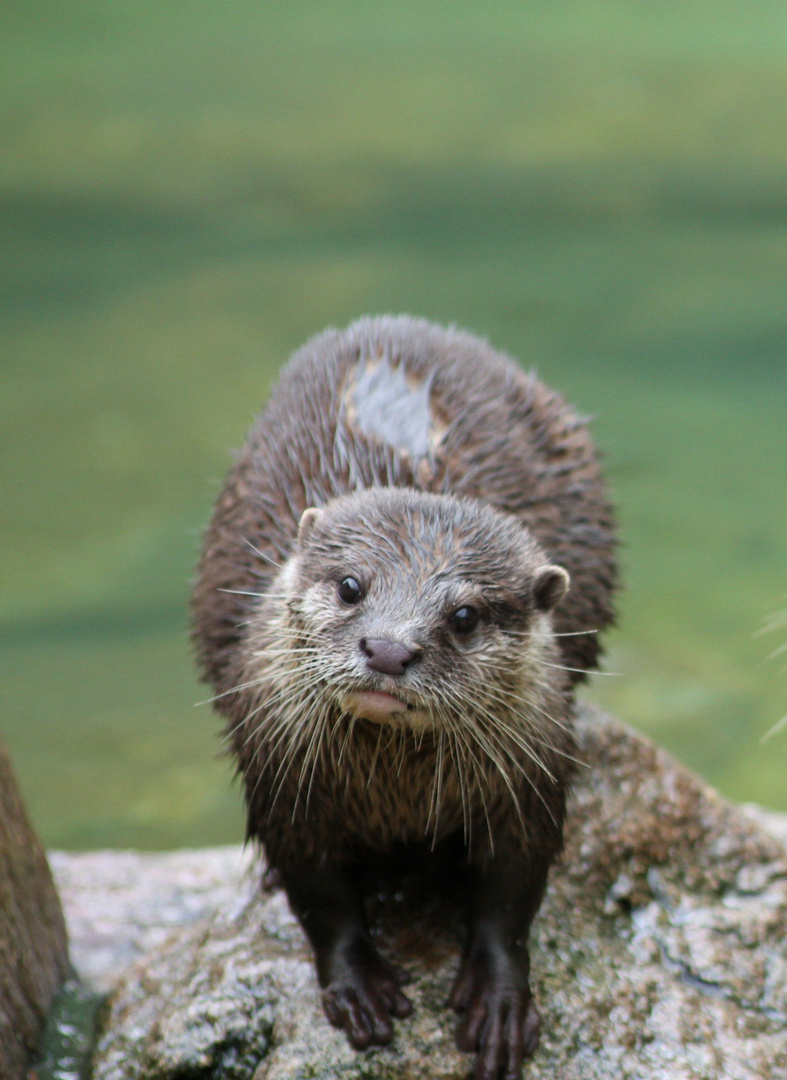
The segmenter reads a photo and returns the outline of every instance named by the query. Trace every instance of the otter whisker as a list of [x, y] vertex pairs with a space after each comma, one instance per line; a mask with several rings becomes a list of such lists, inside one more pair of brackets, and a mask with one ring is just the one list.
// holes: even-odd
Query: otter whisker
[[[471, 744], [463, 730], [461, 722], [457, 721], [455, 714], [441, 701], [441, 715], [450, 734], [454, 734], [458, 751], [460, 743], [464, 747], [465, 753], [470, 760], [472, 772], [475, 779], [475, 787], [479, 793], [490, 838], [490, 843], [493, 847], [493, 840], [488, 808], [484, 789], [487, 785], [481, 765]], [[458, 762], [460, 793], [463, 804], [463, 816], [468, 823], [465, 827], [465, 835], [469, 846], [471, 841], [472, 825], [472, 816], [469, 810], [470, 781], [465, 768], [465, 759], [463, 755]]]
[[556, 777], [530, 745], [515, 729], [498, 718], [496, 722], [499, 729], [505, 732], [516, 746], [524, 752], [544, 773], [553, 783], [556, 783]]
[[[278, 692], [281, 698], [277, 702], [277, 695], [266, 697], [252, 710], [244, 718], [244, 725], [248, 724], [251, 719], [265, 709], [288, 703], [283, 690]], [[303, 709], [307, 709], [310, 704], [320, 696], [320, 686], [315, 686], [304, 699], [296, 698], [291, 702], [292, 706], [297, 702]], [[250, 727], [247, 737], [241, 745], [241, 750], [245, 748], [250, 741], [258, 735], [263, 725], [256, 725]], [[285, 710], [282, 722], [285, 731], [292, 726]]]
[[365, 789], [368, 792], [375, 770], [379, 754], [383, 730], [381, 725], [378, 730], [378, 735], [372, 760], [366, 780]]
[[[472, 847], [472, 814], [470, 804], [471, 787], [470, 780], [466, 772], [466, 759], [470, 758], [470, 765], [475, 782], [474, 789], [478, 791], [488, 831], [491, 849], [494, 845], [488, 806], [485, 791], [485, 783], [477, 758], [460, 725], [454, 723], [452, 719], [449, 723], [449, 734], [454, 736], [457, 749], [457, 769], [459, 774], [460, 792], [462, 803], [464, 837], [469, 851]], [[464, 754], [460, 754], [460, 748], [464, 750]]]
[[394, 744], [397, 738], [398, 731], [395, 727], [391, 727], [388, 740], [384, 748], [383, 747], [383, 752], [387, 753], [391, 748]]
[[[315, 725], [314, 732], [306, 752], [306, 758], [304, 764], [304, 768], [311, 755], [312, 761], [312, 766], [306, 795], [305, 810], [307, 814], [318, 761], [322, 753], [324, 745], [320, 738], [327, 723], [328, 709], [323, 708], [319, 723]], [[300, 776], [295, 800], [296, 806], [300, 794], [302, 779]]]
[[[273, 723], [266, 725], [262, 723], [255, 726], [250, 733], [250, 738], [259, 735], [263, 730], [268, 738], [271, 751], [275, 751], [278, 744], [277, 737], [280, 732], [284, 737], [293, 732], [292, 714], [296, 713], [300, 716], [306, 716], [307, 720], [300, 725], [308, 724], [311, 706], [321, 698], [321, 686], [313, 686], [306, 694], [293, 695], [288, 697], [282, 694], [281, 700], [277, 702], [277, 710], [281, 709], [280, 715], [274, 716]], [[255, 712], [271, 703], [266, 700]], [[271, 744], [272, 738], [277, 740]]]
[[[298, 730], [309, 722], [311, 706], [321, 698], [321, 687], [317, 684], [304, 693], [293, 694], [282, 688], [268, 698], [264, 699], [262, 703], [249, 717], [267, 708], [267, 715], [252, 728], [250, 734], [256, 736], [264, 733], [269, 741], [280, 732], [286, 734], [294, 729]], [[293, 713], [298, 719], [293, 724]]]
[[[283, 790], [283, 785], [291, 764], [293, 763], [297, 754], [301, 752], [302, 747], [321, 715], [318, 712], [316, 721], [312, 716], [301, 728], [297, 733], [297, 737], [286, 745], [271, 786], [273, 797], [271, 804], [271, 812], [273, 811]], [[293, 822], [296, 813], [300, 788], [299, 783], [293, 806]]]
[[351, 738], [356, 721], [356, 717], [352, 716], [349, 721], [343, 742], [341, 746], [337, 763], [340, 766], [346, 750]]
[[266, 554], [261, 551], [246, 537], [240, 536], [241, 542], [268, 565], [275, 569], [281, 569], [282, 564], [275, 561]]
[[615, 677], [619, 677], [623, 674], [619, 672], [610, 672], [597, 669], [586, 669], [551, 663], [542, 659], [540, 663], [546, 666], [562, 670], [586, 675], [590, 674]]
[[[477, 725], [473, 716], [468, 713], [464, 717], [469, 733], [495, 766], [509, 793], [511, 801], [523, 832], [527, 832], [522, 814], [522, 810], [511, 780], [498, 751], [504, 752], [504, 749], [491, 733]], [[519, 766], [517, 769], [531, 784], [536, 791], [531, 779]], [[513, 759], [512, 763], [516, 768], [518, 763]]]
[[[554, 746], [546, 737], [543, 724], [534, 720], [530, 714], [530, 709], [535, 709], [543, 716], [565, 730], [565, 726], [561, 725], [542, 709], [522, 696], [512, 700], [489, 689], [486, 694], [487, 698], [503, 706], [504, 711], [502, 716], [476, 703], [475, 708], [483, 708], [484, 714], [493, 727], [503, 727], [518, 739], [519, 743], [526, 752], [530, 753], [531, 748], [526, 737], [532, 737], [533, 733], [538, 733], [541, 737], [538, 741], [549, 749], [555, 750]], [[504, 715], [525, 721], [525, 728], [519, 727], [511, 720], [507, 725]], [[536, 757], [534, 761], [545, 769], [543, 763]], [[549, 776], [549, 771], [545, 770]]]
[[[520, 731], [513, 725], [509, 724], [500, 716], [485, 709], [483, 711], [485, 718], [489, 721], [493, 731], [496, 733], [502, 729], [516, 745], [520, 749], [539, 767], [552, 782], [556, 782], [556, 778], [525, 737], [524, 732]], [[543, 742], [547, 749], [552, 749], [549, 743]], [[540, 725], [534, 725], [536, 730], [540, 730]], [[506, 747], [506, 752], [510, 757], [510, 752]]]
[[586, 768], [590, 767], [588, 763], [547, 741], [539, 738], [533, 734], [532, 736], [538, 744], [563, 759], [571, 762], [576, 765]]
[[253, 654], [255, 660], [258, 660], [264, 663], [274, 662], [281, 659], [291, 660], [295, 656], [304, 655], [309, 656], [320, 655], [321, 650], [316, 646], [311, 646], [291, 644], [283, 644], [277, 648], [268, 646]]
[[265, 598], [268, 594], [265, 592], [242, 590], [233, 589], [218, 587], [216, 591], [224, 594], [245, 596], [259, 598]]
[[[500, 759], [500, 754], [504, 755], [519, 774], [530, 786], [545, 808], [551, 820], [556, 824], [552, 812], [538, 786], [532, 778], [500, 740], [495, 729], [498, 719], [475, 702], [472, 709], [465, 712], [464, 716], [467, 728], [481, 748], [495, 765], [509, 793], [523, 833], [527, 832], [522, 813], [522, 809], [507, 771]], [[493, 725], [489, 728], [485, 727], [481, 728], [475, 721], [475, 711], [480, 711]], [[531, 752], [526, 751], [533, 761], [544, 768], [538, 757]]]
[[[241, 746], [241, 750], [245, 748], [251, 740], [265, 731], [269, 741], [269, 750], [274, 750], [277, 744], [275, 741], [272, 747], [270, 741], [281, 730], [285, 736], [292, 731], [292, 714], [301, 715], [308, 710], [312, 702], [320, 697], [320, 687], [317, 683], [304, 694], [285, 686], [277, 688], [274, 693], [264, 696], [258, 706], [244, 717], [244, 724], [248, 723], [256, 714], [267, 708], [273, 723], [261, 723], [250, 727], [247, 737]], [[273, 708], [282, 708], [278, 721]]]
[[[271, 678], [270, 671], [256, 678], [235, 685], [207, 699], [194, 703], [194, 707], [200, 707], [209, 704], [213, 704], [222, 699], [245, 690], [268, 683]], [[297, 655], [309, 653], [318, 654], [319, 650], [315, 648], [304, 649], [281, 650], [281, 658], [290, 658], [293, 653]], [[268, 659], [267, 652], [264, 659]]]
[[[498, 748], [489, 740], [481, 738], [478, 730], [471, 726], [470, 730], [479, 745], [483, 747], [490, 760], [495, 766], [498, 774], [502, 779], [510, 797], [511, 804], [516, 815], [522, 834], [526, 835], [527, 829], [520, 800], [516, 792], [512, 781], [498, 752]], [[532, 780], [521, 768], [519, 773], [530, 783], [537, 795], [543, 799]], [[511, 764], [517, 767], [516, 759], [511, 759]], [[491, 847], [494, 851], [494, 840], [492, 836]], [[500, 751], [504, 753], [504, 748], [499, 746]]]
[[407, 743], [406, 732], [404, 728], [400, 728], [399, 731], [399, 746], [395, 760], [396, 764], [396, 773], [397, 777], [401, 777], [401, 771], [404, 765], [406, 758]]
[[427, 834], [434, 811], [435, 819], [432, 831], [433, 840], [432, 846], [433, 850], [437, 841], [443, 777], [444, 740], [445, 732], [441, 729], [438, 735], [437, 758], [429, 810], [426, 826]]
[[[442, 700], [439, 696], [433, 707], [433, 711], [440, 722], [439, 729], [440, 733], [445, 732], [449, 755], [454, 763], [454, 773], [458, 781], [464, 820], [465, 812], [464, 802], [466, 795], [466, 777], [458, 750], [458, 746], [454, 746], [452, 738], [452, 719], [449, 712], [445, 708]], [[438, 735], [438, 753], [440, 752], [439, 739]], [[430, 814], [432, 800], [430, 798]], [[432, 796], [436, 794], [433, 789]], [[430, 820], [427, 819], [427, 826]]]
[[[497, 692], [489, 686], [485, 691], [486, 699], [501, 706], [506, 713], [525, 720], [528, 728], [542, 729], [543, 725], [533, 720], [529, 713], [532, 708], [549, 718], [529, 696], [519, 695], [508, 695]], [[564, 730], [569, 730], [566, 726], [557, 724]]]
[[570, 725], [559, 720], [543, 709], [542, 707], [535, 703], [529, 703], [528, 707], [535, 710], [537, 712], [554, 726], [564, 733], [571, 734], [571, 729]]
[[210, 704], [214, 704], [222, 699], [246, 689], [249, 689], [255, 686], [262, 685], [266, 680], [268, 676], [261, 676], [261, 677], [238, 684], [207, 699], [194, 703], [195, 708]]
[[469, 850], [471, 843], [472, 825], [469, 813], [466, 766], [453, 727], [449, 726], [447, 732], [448, 750], [458, 782], [462, 812], [463, 836]]

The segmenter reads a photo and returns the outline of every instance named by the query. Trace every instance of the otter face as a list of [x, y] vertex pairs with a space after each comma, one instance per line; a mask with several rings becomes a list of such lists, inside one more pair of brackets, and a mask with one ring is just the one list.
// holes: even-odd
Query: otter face
[[302, 517], [297, 550], [274, 587], [279, 600], [273, 608], [284, 616], [292, 661], [299, 657], [315, 708], [328, 701], [332, 708], [355, 719], [417, 730], [440, 729], [492, 695], [498, 709], [508, 702], [513, 711], [539, 697], [538, 664], [552, 643], [550, 612], [569, 586], [567, 572], [553, 564], [524, 528], [512, 518], [474, 502], [402, 489], [373, 489], [331, 501], [323, 510], [308, 509]]

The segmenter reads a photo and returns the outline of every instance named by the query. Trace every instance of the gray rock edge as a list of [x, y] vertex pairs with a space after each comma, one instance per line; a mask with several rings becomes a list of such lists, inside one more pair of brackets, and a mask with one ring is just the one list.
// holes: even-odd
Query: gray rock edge
[[48, 856], [66, 917], [71, 961], [80, 978], [95, 990], [107, 993], [130, 965], [141, 956], [159, 949], [174, 930], [191, 925], [214, 914], [220, 908], [231, 908], [258, 886], [261, 866], [254, 850], [239, 844], [219, 847], [154, 853], [108, 850], [79, 853], [49, 851]]
[[[106, 850], [78, 853], [50, 850], [48, 857], [66, 917], [71, 960], [81, 980], [97, 991], [108, 992], [132, 963], [145, 954], [160, 948], [173, 931], [212, 916], [219, 908], [229, 909], [243, 904], [259, 886], [263, 865], [251, 846], [229, 845], [218, 847], [152, 853]], [[778, 813], [747, 802], [739, 808], [787, 849], [787, 813]]]

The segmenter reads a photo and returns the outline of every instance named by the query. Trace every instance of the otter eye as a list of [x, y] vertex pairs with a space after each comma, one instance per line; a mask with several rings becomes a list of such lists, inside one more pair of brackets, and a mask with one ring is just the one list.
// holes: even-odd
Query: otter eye
[[453, 631], [459, 634], [469, 634], [475, 629], [479, 621], [479, 615], [477, 609], [471, 606], [463, 606], [452, 613], [448, 621], [450, 626]]
[[344, 604], [353, 605], [359, 602], [364, 597], [364, 591], [358, 580], [351, 576], [347, 576], [338, 584], [338, 597]]

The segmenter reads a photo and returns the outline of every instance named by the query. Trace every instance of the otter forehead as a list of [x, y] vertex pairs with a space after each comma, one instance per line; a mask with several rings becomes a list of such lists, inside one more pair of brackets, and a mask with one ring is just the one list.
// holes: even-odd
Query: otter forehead
[[371, 489], [330, 501], [321, 509], [310, 508], [301, 519], [297, 552], [280, 580], [290, 612], [311, 628], [364, 626], [370, 636], [412, 640], [445, 633], [445, 628], [462, 608], [469, 605], [479, 633], [463, 635], [463, 646], [479, 646], [483, 638], [498, 631], [530, 631], [535, 616], [549, 613], [568, 588], [568, 573], [553, 564], [525, 528], [514, 519], [488, 507], [447, 495], [425, 493], [409, 489]]
[[515, 519], [483, 505], [444, 494], [431, 494], [408, 489], [371, 489], [333, 500], [319, 511], [310, 511], [301, 528], [300, 545], [301, 574], [306, 578], [317, 578], [352, 569], [391, 580], [405, 578], [449, 587], [451, 582], [466, 581], [481, 588], [520, 594], [526, 589], [534, 571], [548, 562], [548, 556]]

